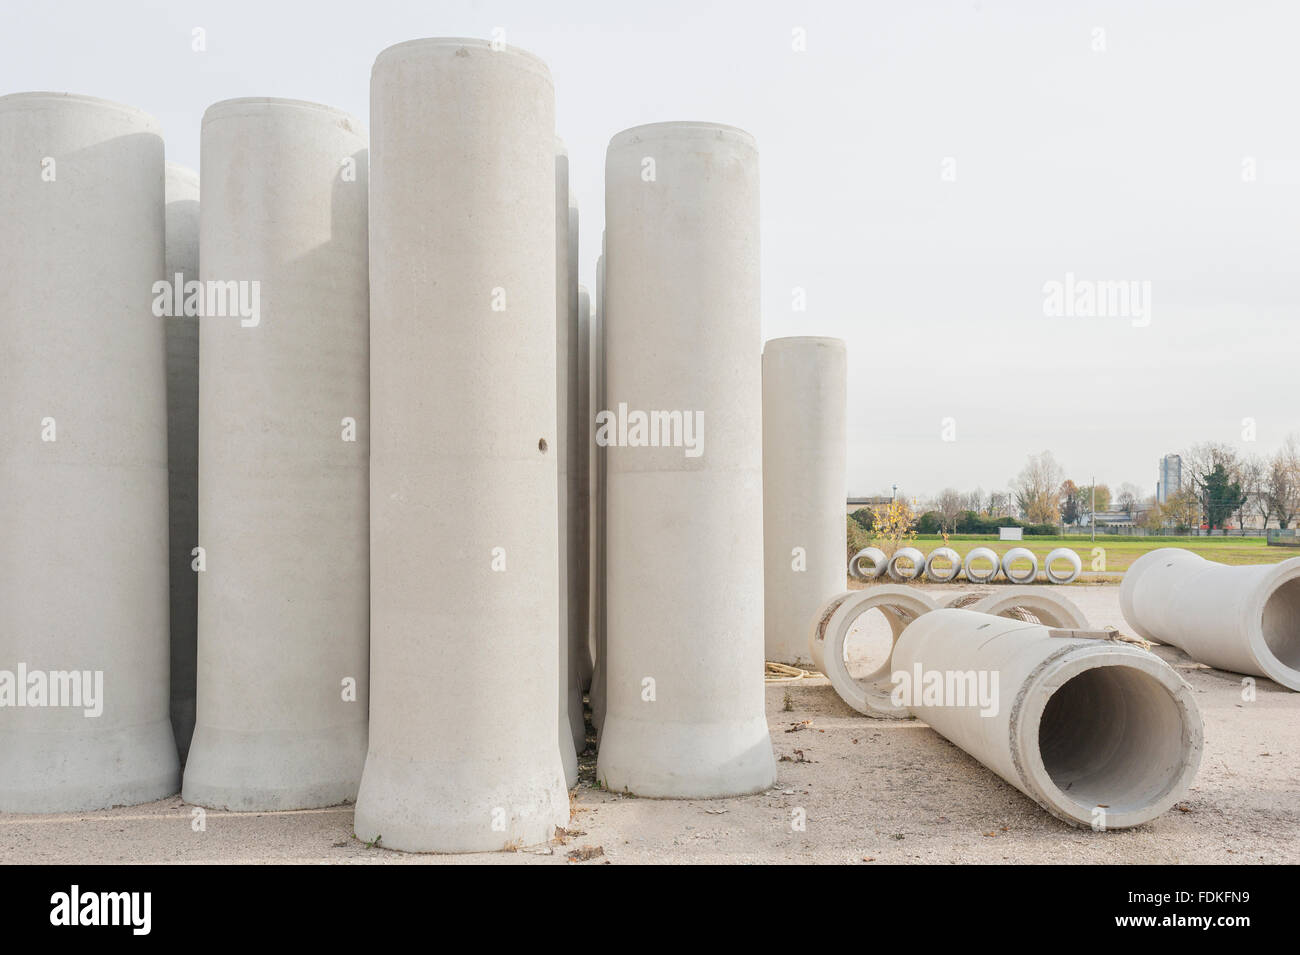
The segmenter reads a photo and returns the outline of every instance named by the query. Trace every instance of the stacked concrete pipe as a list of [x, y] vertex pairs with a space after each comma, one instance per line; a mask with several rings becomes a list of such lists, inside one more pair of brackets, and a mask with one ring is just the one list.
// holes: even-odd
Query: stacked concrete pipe
[[[355, 812], [356, 835], [409, 851], [487, 851], [546, 842], [570, 815], [557, 741], [559, 631], [556, 430], [556, 183], [553, 85], [546, 64], [528, 53], [472, 39], [437, 38], [399, 44], [380, 53], [372, 70], [371, 339], [372, 698], [370, 744]], [[449, 665], [474, 674], [473, 680], [455, 679]]]
[[[926, 563], [924, 554], [918, 549], [910, 546], [899, 548], [888, 560], [885, 570], [889, 578], [897, 582], [920, 580], [924, 573]], [[909, 562], [911, 566], [910, 572], [902, 565], [903, 560]]]
[[[908, 705], [913, 714], [1060, 819], [1076, 825], [1119, 830], [1157, 818], [1186, 795], [1198, 768], [1203, 748], [1202, 722], [1190, 688], [1168, 664], [1137, 646], [1105, 639], [1103, 634], [1060, 629], [965, 610], [942, 609], [921, 616], [904, 631], [893, 651], [897, 701]], [[953, 691], [932, 699], [922, 692], [933, 674]], [[983, 679], [989, 700], [957, 699], [957, 689], [973, 690]]]
[[843, 589], [844, 516], [846, 449], [846, 349], [840, 338], [792, 337], [769, 340], [762, 355], [763, 502], [765, 647], [766, 659], [787, 664], [804, 664], [808, 659], [807, 621], [826, 600]]
[[606, 711], [599, 746], [598, 777], [608, 789], [658, 797], [709, 797], [761, 792], [775, 781], [775, 763], [764, 710], [763, 583], [758, 155], [754, 139], [742, 130], [711, 123], [677, 122], [635, 127], [613, 137], [606, 160], [608, 406], [643, 413], [663, 408], [703, 418], [696, 455], [681, 446], [608, 446]]
[[867, 716], [886, 718], [906, 718], [907, 709], [893, 703], [890, 698], [891, 663], [888, 656], [881, 667], [864, 677], [856, 678], [850, 674], [845, 661], [845, 644], [854, 624], [865, 614], [873, 610], [881, 612], [890, 626], [894, 643], [912, 621], [936, 608], [936, 602], [922, 590], [904, 585], [886, 584], [868, 589], [841, 593], [825, 603], [813, 620], [809, 637], [809, 651], [818, 670], [826, 676], [840, 697], [852, 708]]
[[182, 787], [185, 801], [208, 807], [246, 811], [306, 809], [355, 799], [366, 750], [369, 673], [368, 371], [367, 139], [357, 120], [334, 108], [293, 100], [253, 98], [224, 101], [208, 108], [202, 126], [201, 274], [204, 284], [258, 282], [258, 315], [206, 313], [200, 321], [199, 537], [207, 565], [199, 575], [197, 717]]
[[889, 559], [879, 547], [870, 546], [857, 551], [850, 560], [848, 566], [849, 575], [855, 579], [865, 581], [877, 578], [884, 573]]
[[1120, 608], [1127, 623], [1143, 638], [1178, 647], [1194, 660], [1222, 670], [1268, 678], [1289, 689], [1300, 690], [1300, 556], [1271, 565], [1230, 566], [1210, 561], [1182, 548], [1158, 548], [1139, 557], [1125, 572], [1120, 591]]
[[164, 150], [158, 123], [135, 108], [61, 92], [0, 96], [0, 342], [0, 655], [12, 691], [25, 694], [32, 672], [76, 674], [95, 702], [80, 696], [81, 705], [7, 705], [0, 707], [0, 811], [48, 813], [141, 803], [176, 793], [180, 771], [169, 711], [168, 481], [164, 319], [150, 307], [164, 276]]

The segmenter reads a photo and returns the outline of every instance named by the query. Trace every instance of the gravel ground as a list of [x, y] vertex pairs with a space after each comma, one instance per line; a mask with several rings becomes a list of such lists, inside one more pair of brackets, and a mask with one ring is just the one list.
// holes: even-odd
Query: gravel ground
[[[365, 846], [352, 836], [351, 806], [289, 813], [242, 814], [207, 812], [205, 832], [194, 832], [190, 807], [176, 797], [141, 806], [54, 816], [0, 815], [1, 863], [518, 863], [571, 864], [570, 854], [591, 857], [584, 864], [729, 862], [836, 863], [1300, 863], [1300, 696], [1260, 679], [1254, 702], [1243, 702], [1240, 677], [1199, 666], [1171, 648], [1158, 647], [1157, 652], [1184, 674], [1193, 687], [1205, 721], [1205, 756], [1188, 800], [1151, 824], [1121, 832], [1075, 830], [1060, 822], [921, 723], [870, 720], [847, 708], [822, 677], [766, 689], [767, 712], [778, 762], [779, 783], [765, 795], [717, 800], [663, 801], [613, 795], [593, 788], [594, 757], [585, 756], [569, 831], [582, 834], [516, 852], [461, 856], [411, 855]], [[1097, 626], [1124, 626], [1118, 611], [1118, 586], [1089, 585], [1064, 588]], [[869, 656], [874, 645], [869, 634], [849, 655]], [[807, 819], [802, 832], [791, 825], [799, 814]]]

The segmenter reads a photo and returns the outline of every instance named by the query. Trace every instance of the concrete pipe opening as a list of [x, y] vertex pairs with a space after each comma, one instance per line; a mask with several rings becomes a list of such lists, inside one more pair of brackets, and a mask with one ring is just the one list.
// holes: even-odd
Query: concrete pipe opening
[[1193, 739], [1198, 737], [1187, 710], [1163, 682], [1144, 670], [1122, 664], [1097, 664], [1066, 680], [1047, 700], [1036, 729], [1037, 745], [1043, 767], [1055, 790], [1044, 793], [1056, 806], [1077, 819], [1113, 818], [1118, 822], [1128, 816], [1141, 817], [1128, 825], [1144, 821], [1169, 808], [1171, 795], [1181, 795], [1190, 781], [1188, 766], [1194, 772], [1197, 762], [1190, 754]]
[[989, 583], [995, 579], [1000, 569], [999, 557], [991, 548], [983, 547], [976, 547], [967, 554], [963, 567], [966, 578], [973, 583]]
[[849, 574], [855, 579], [864, 581], [873, 579], [881, 575], [884, 571], [888, 561], [883, 551], [877, 547], [871, 546], [858, 551], [849, 562]]
[[924, 568], [925, 577], [932, 582], [947, 583], [955, 580], [962, 569], [962, 561], [960, 555], [953, 549], [946, 547], [936, 549], [929, 554], [925, 561]]
[[1090, 623], [1078, 605], [1067, 598], [1044, 588], [1026, 585], [1001, 589], [997, 592], [980, 596], [973, 600], [965, 598], [963, 602], [954, 601], [949, 606], [960, 607], [974, 611], [1062, 629], [1089, 630]]
[[[886, 584], [863, 590], [844, 593], [829, 600], [814, 619], [810, 637], [810, 653], [818, 670], [826, 676], [839, 696], [852, 708], [865, 715], [880, 718], [908, 718], [909, 710], [892, 702], [892, 652], [897, 640], [909, 624], [936, 607], [935, 601], [923, 592], [904, 585]], [[882, 618], [889, 631], [880, 625]]]
[[1261, 624], [1264, 642], [1268, 649], [1281, 664], [1300, 675], [1300, 577], [1293, 577], [1277, 587], [1267, 599], [1264, 605]]
[[[1043, 564], [1043, 569], [1047, 578], [1050, 583], [1060, 585], [1068, 584], [1077, 579], [1082, 570], [1082, 563], [1078, 553], [1069, 548], [1056, 548], [1048, 554]], [[1066, 564], [1064, 568], [1059, 567], [1062, 561]]]
[[896, 551], [886, 564], [886, 571], [891, 580], [898, 582], [904, 582], [919, 579], [923, 573], [925, 566], [925, 558], [920, 550], [910, 547], [903, 547]]
[[1177, 647], [1197, 662], [1225, 671], [1265, 677], [1289, 689], [1300, 691], [1300, 556], [1273, 564], [1223, 565], [1180, 548], [1160, 548], [1138, 557], [1124, 574], [1120, 589], [1120, 606], [1125, 619], [1134, 632], [1147, 639]]
[[1012, 583], [1028, 584], [1036, 581], [1038, 573], [1038, 564], [1036, 556], [1027, 548], [1021, 547], [1009, 549], [1002, 559], [1001, 568], [1003, 573]]

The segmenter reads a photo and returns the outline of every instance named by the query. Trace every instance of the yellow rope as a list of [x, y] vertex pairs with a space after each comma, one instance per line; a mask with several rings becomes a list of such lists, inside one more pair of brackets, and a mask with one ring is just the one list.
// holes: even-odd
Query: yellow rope
[[793, 682], [818, 675], [815, 671], [811, 671], [788, 665], [772, 662], [765, 662], [765, 683], [782, 683]]

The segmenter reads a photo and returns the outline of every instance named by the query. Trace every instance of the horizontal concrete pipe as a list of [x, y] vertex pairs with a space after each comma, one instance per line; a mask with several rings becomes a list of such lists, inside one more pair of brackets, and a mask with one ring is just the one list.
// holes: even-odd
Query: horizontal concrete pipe
[[[996, 552], [990, 548], [984, 547], [976, 547], [967, 553], [962, 567], [966, 578], [969, 582], [979, 584], [992, 582], [998, 575], [1000, 568], [1000, 559]], [[984, 569], [983, 564], [987, 564], [988, 570]]]
[[1290, 690], [1300, 690], [1300, 557], [1269, 565], [1230, 566], [1210, 561], [1182, 548], [1159, 548], [1138, 558], [1125, 573], [1120, 590], [1120, 606], [1125, 620], [1141, 637], [1180, 648], [1196, 661], [1222, 670], [1268, 678]]
[[943, 609], [922, 615], [905, 629], [894, 648], [893, 669], [900, 679], [895, 701], [909, 704], [910, 712], [1054, 815], [1069, 823], [1101, 829], [1129, 828], [1157, 818], [1185, 796], [1199, 767], [1203, 746], [1202, 721], [1189, 686], [1166, 662], [1137, 646], [1102, 638], [1101, 633], [1061, 629], [967, 610]]
[[841, 698], [857, 711], [867, 716], [903, 718], [908, 715], [906, 709], [891, 703], [891, 663], [887, 656], [882, 666], [864, 677], [856, 678], [850, 674], [845, 658], [846, 641], [855, 623], [871, 610], [878, 610], [888, 622], [895, 642], [912, 621], [936, 608], [936, 602], [923, 591], [903, 585], [890, 584], [840, 594], [828, 601], [813, 622], [810, 635], [810, 653], [817, 669], [825, 675]]
[[[960, 555], [953, 549], [946, 547], [934, 549], [924, 560], [924, 577], [931, 582], [945, 583], [954, 581], [962, 570], [962, 563]], [[947, 568], [939, 566], [944, 560], [949, 564]]]
[[974, 594], [955, 597], [946, 604], [948, 608], [964, 609], [1067, 629], [1088, 629], [1090, 624], [1080, 608], [1072, 601], [1051, 591], [1031, 586], [1002, 587], [991, 593], [982, 595]]
[[[1038, 568], [1037, 558], [1028, 548], [1016, 547], [1008, 550], [1001, 560], [1001, 569], [1004, 576], [1013, 583], [1022, 584], [1032, 583], [1037, 580]], [[1031, 564], [1028, 569], [1015, 566], [1016, 562], [1026, 560]]]
[[890, 579], [897, 582], [903, 582], [921, 579], [925, 566], [925, 556], [919, 549], [911, 547], [901, 547], [888, 560], [885, 570]]
[[883, 573], [888, 562], [888, 558], [880, 548], [872, 546], [860, 550], [850, 559], [848, 567], [849, 575], [855, 579], [864, 581], [874, 579]]
[[[1062, 547], [1052, 550], [1047, 556], [1043, 563], [1043, 570], [1050, 583], [1060, 585], [1068, 584], [1077, 579], [1082, 570], [1082, 563], [1078, 554], [1071, 549]], [[1060, 561], [1066, 561], [1067, 567], [1064, 574], [1056, 568]]]

